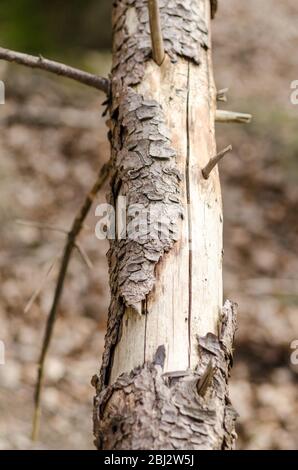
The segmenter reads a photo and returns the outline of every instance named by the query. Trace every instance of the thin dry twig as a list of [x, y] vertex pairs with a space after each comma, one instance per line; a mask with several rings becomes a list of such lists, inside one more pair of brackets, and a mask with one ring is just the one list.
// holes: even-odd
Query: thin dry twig
[[49, 347], [57, 314], [59, 304], [63, 290], [66, 274], [73, 250], [77, 244], [76, 239], [83, 226], [83, 223], [88, 213], [97, 194], [102, 187], [108, 177], [110, 170], [110, 163], [106, 163], [100, 171], [97, 179], [91, 190], [86, 197], [78, 213], [73, 222], [72, 227], [68, 233], [61, 264], [52, 305], [47, 321], [39, 362], [38, 371], [37, 383], [36, 383], [34, 403], [35, 406], [34, 411], [32, 435], [32, 440], [36, 440], [38, 436], [41, 407], [41, 395], [44, 373], [44, 368], [46, 357]]
[[3, 48], [0, 47], [0, 59], [29, 67], [43, 70], [72, 79], [90, 87], [92, 87], [102, 91], [108, 95], [110, 85], [108, 79], [101, 77], [61, 63], [43, 58], [41, 55], [38, 57]]
[[214, 168], [219, 162], [228, 152], [232, 151], [232, 145], [230, 145], [227, 147], [216, 155], [216, 156], [210, 159], [208, 163], [202, 171], [203, 177], [207, 180], [209, 177], [211, 172]]
[[148, 4], [150, 25], [151, 35], [152, 49], [153, 59], [159, 66], [163, 63], [165, 55], [164, 45], [161, 26], [160, 15], [159, 4], [158, 0], [148, 0]]
[[93, 264], [87, 253], [82, 245], [77, 241], [75, 245], [82, 259], [85, 263], [86, 265], [89, 269], [93, 269]]
[[24, 309], [24, 313], [27, 314], [30, 310], [35, 301], [43, 289], [43, 288], [49, 277], [55, 266], [58, 259], [58, 256], [56, 256], [53, 261], [52, 261], [43, 278], [40, 284], [31, 296]]

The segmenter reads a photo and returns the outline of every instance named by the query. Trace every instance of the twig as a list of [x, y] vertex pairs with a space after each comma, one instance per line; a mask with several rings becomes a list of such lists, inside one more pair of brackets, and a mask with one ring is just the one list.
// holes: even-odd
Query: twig
[[229, 90], [228, 88], [223, 88], [225, 89], [218, 90], [216, 98], [218, 102], [227, 102], [227, 94]]
[[207, 165], [205, 167], [202, 171], [203, 177], [206, 179], [208, 179], [212, 170], [219, 162], [228, 152], [232, 151], [232, 145], [230, 145], [216, 155], [215, 157], [211, 158]]
[[83, 246], [77, 241], [75, 244], [75, 246], [77, 249], [82, 259], [85, 263], [86, 265], [89, 269], [93, 269], [93, 264], [91, 260], [85, 250]]
[[216, 122], [227, 123], [250, 123], [252, 119], [252, 115], [248, 114], [241, 113], [229, 111], [221, 110], [216, 110], [216, 114], [215, 119]]
[[24, 309], [24, 313], [27, 314], [30, 310], [36, 299], [38, 297], [42, 290], [49, 276], [54, 268], [56, 263], [58, 259], [58, 256], [56, 256], [54, 260], [52, 262], [50, 266], [46, 272], [45, 275], [40, 284], [37, 288], [33, 293], [26, 305]]
[[35, 404], [33, 421], [32, 440], [36, 440], [38, 436], [40, 415], [41, 409], [40, 405], [41, 401], [41, 394], [43, 381], [45, 360], [50, 343], [57, 314], [57, 311], [62, 293], [66, 274], [73, 250], [76, 245], [76, 239], [82, 228], [85, 219], [97, 194], [102, 187], [108, 176], [110, 171], [110, 163], [104, 165], [100, 171], [97, 179], [91, 190], [86, 197], [82, 206], [74, 220], [72, 227], [68, 234], [64, 250], [52, 305], [47, 321], [40, 357], [39, 361], [38, 374], [35, 392], [34, 404]]
[[160, 66], [164, 60], [165, 54], [163, 39], [161, 27], [160, 14], [159, 5], [158, 0], [148, 0], [148, 4], [150, 25], [151, 34], [152, 50], [153, 58], [156, 63]]
[[107, 94], [109, 93], [109, 80], [67, 65], [62, 63], [46, 59], [41, 56], [38, 57], [18, 52], [0, 47], [0, 59], [19, 64], [29, 67], [43, 70], [62, 76], [70, 78], [86, 85], [102, 91]]

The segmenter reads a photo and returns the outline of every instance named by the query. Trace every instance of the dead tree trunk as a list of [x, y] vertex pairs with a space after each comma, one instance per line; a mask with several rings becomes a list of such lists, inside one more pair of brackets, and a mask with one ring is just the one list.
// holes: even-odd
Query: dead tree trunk
[[[115, 0], [113, 10], [113, 60], [109, 127], [113, 169], [111, 188], [111, 202], [118, 211], [117, 227], [118, 239], [112, 240], [109, 255], [111, 297], [105, 348], [100, 376], [93, 380], [97, 390], [94, 407], [94, 430], [98, 449], [232, 449], [235, 441], [235, 413], [229, 402], [227, 383], [232, 359], [232, 346], [235, 327], [235, 307], [228, 301], [222, 309], [222, 204], [218, 169], [214, 169], [207, 180], [201, 172], [216, 152], [214, 125], [216, 108], [216, 91], [213, 79], [211, 54], [210, 21], [216, 2], [208, 0], [160, 0], [159, 5], [165, 55], [161, 66], [153, 60], [147, 0]], [[125, 237], [119, 228], [119, 196], [126, 197], [128, 222], [139, 230]]]

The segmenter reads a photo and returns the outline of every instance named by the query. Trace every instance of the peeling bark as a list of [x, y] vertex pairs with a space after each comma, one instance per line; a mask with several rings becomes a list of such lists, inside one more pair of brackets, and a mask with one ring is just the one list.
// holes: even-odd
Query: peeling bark
[[[125, 196], [130, 208], [140, 207], [150, 213], [149, 225], [135, 236], [111, 241], [108, 255], [111, 293], [105, 348], [100, 376], [92, 379], [97, 390], [94, 406], [94, 432], [98, 449], [229, 449], [233, 447], [235, 416], [228, 399], [227, 383], [232, 354], [232, 341], [234, 333], [234, 307], [229, 302], [222, 311], [221, 261], [222, 257], [222, 216], [220, 188], [217, 170], [206, 183], [201, 170], [215, 152], [214, 125], [216, 93], [212, 77], [209, 26], [211, 7], [209, 0], [160, 0], [161, 23], [166, 57], [160, 68], [152, 60], [150, 31], [147, 0], [115, 0], [113, 10], [113, 57], [109, 135], [111, 143], [113, 172], [111, 186], [110, 202], [116, 207], [119, 196]], [[212, 358], [212, 377], [205, 381], [204, 374]], [[204, 379], [204, 395], [198, 393], [198, 382]], [[151, 228], [159, 225], [158, 236], [152, 236]], [[127, 211], [128, 222], [132, 221], [134, 214]]]
[[[227, 385], [230, 368], [232, 364], [232, 348], [236, 322], [235, 306], [228, 301], [223, 309], [219, 337], [211, 334], [198, 338], [198, 347], [200, 355], [200, 364], [196, 370], [173, 374], [163, 374], [164, 348], [159, 348], [153, 362], [135, 369], [129, 374], [122, 374], [115, 383], [103, 389], [96, 398], [94, 419], [96, 443], [97, 449], [129, 450], [133, 449], [178, 450], [230, 450], [234, 448], [235, 438], [235, 420], [237, 415], [230, 403]], [[197, 390], [197, 385], [210, 360], [212, 360], [215, 372], [206, 394], [202, 397]]]
[[[151, 41], [147, 0], [123, 0], [114, 2], [113, 17], [113, 38], [112, 94], [111, 119], [109, 122], [114, 172], [112, 179], [112, 190], [110, 202], [115, 206], [119, 195], [126, 196], [128, 207], [139, 203], [152, 214], [151, 225], [156, 225], [161, 218], [168, 219], [169, 235], [153, 239], [144, 234], [145, 243], [141, 236], [134, 240], [128, 239], [112, 242], [110, 251], [108, 255], [112, 296], [102, 371], [102, 384], [107, 384], [112, 350], [119, 337], [121, 322], [125, 306], [131, 306], [134, 310], [139, 311], [138, 304], [143, 301], [154, 286], [156, 266], [160, 259], [172, 246], [175, 240], [179, 217], [182, 217], [179, 182], [182, 178], [175, 163], [176, 152], [171, 143], [169, 130], [166, 126], [162, 108], [155, 100], [148, 99], [137, 92], [136, 87], [144, 79], [146, 62], [151, 60]], [[173, 64], [181, 56], [199, 65], [202, 48], [207, 48], [207, 26], [201, 11], [202, 1], [162, 0], [160, 4], [165, 50]]]

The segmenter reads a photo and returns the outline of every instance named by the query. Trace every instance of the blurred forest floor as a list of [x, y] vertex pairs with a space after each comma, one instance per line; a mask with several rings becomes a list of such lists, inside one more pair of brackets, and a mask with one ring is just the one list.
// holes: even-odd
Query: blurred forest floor
[[[89, 271], [76, 253], [73, 257], [67, 279], [46, 371], [46, 385], [43, 396], [43, 413], [40, 443], [33, 446], [29, 439], [31, 424], [36, 367], [45, 324], [53, 293], [57, 262], [36, 302], [26, 314], [24, 309], [33, 292], [43, 281], [50, 266], [62, 250], [64, 239], [60, 233], [16, 224], [17, 219], [49, 224], [67, 229], [101, 165], [110, 156], [101, 104], [104, 97], [71, 82], [0, 63], [0, 78], [6, 82], [6, 104], [0, 107], [0, 338], [6, 344], [6, 365], [0, 367], [0, 449], [92, 449], [92, 389], [89, 378], [98, 370], [104, 342], [106, 315], [109, 299], [106, 253], [108, 244], [96, 240], [94, 209], [80, 238], [95, 266]], [[215, 75], [218, 88], [230, 87], [228, 104], [220, 107], [254, 114], [254, 122], [248, 126], [226, 125], [217, 126], [218, 149], [232, 143], [235, 150], [221, 165], [225, 219], [225, 256], [224, 269], [225, 297], [239, 303], [239, 324], [231, 386], [232, 401], [240, 415], [238, 425], [238, 449], [298, 449], [298, 411], [297, 388], [298, 368], [290, 363], [290, 343], [298, 337], [298, 217], [298, 107], [290, 104], [290, 83], [298, 78], [298, 8], [296, 0], [281, 1], [275, 0], [242, 2], [227, 0], [221, 3], [220, 12], [213, 23]], [[100, 73], [107, 74], [109, 66], [107, 59], [93, 54], [83, 59]], [[104, 202], [106, 188], [96, 201]]]

